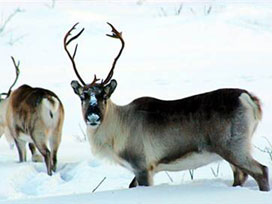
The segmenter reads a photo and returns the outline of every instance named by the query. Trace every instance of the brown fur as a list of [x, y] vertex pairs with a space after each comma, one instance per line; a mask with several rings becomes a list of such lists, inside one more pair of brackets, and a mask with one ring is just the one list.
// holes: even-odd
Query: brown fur
[[[2, 116], [4, 119], [2, 125], [6, 128], [5, 134], [11, 137], [15, 143], [19, 153], [20, 162], [26, 161], [26, 150], [25, 146], [27, 142], [29, 142], [31, 151], [34, 156], [36, 153], [36, 147], [44, 158], [47, 168], [48, 175], [52, 175], [52, 171], [56, 171], [57, 159], [57, 152], [61, 139], [62, 129], [64, 118], [64, 108], [59, 98], [52, 92], [48, 90], [40, 88], [33, 88], [27, 85], [23, 85], [12, 92], [8, 98], [3, 103], [1, 108], [5, 109]], [[50, 144], [50, 150], [48, 149], [47, 144], [48, 140]]]
[[[257, 182], [261, 191], [269, 191], [269, 186], [267, 168], [252, 158], [250, 151], [252, 136], [262, 115], [261, 111], [260, 100], [245, 90], [237, 89], [222, 89], [172, 101], [165, 101], [149, 97], [140, 98], [125, 106], [117, 106], [108, 99], [116, 87], [116, 81], [112, 80], [106, 87], [93, 86], [84, 91], [77, 81], [72, 81], [72, 87], [82, 100], [82, 113], [87, 126], [87, 131], [93, 154], [106, 158], [130, 169], [135, 175], [135, 179], [131, 182], [130, 187], [138, 185], [152, 185], [154, 174], [160, 171], [173, 171], [197, 168], [219, 159], [224, 159], [234, 166], [234, 186], [243, 185], [249, 173]], [[112, 89], [107, 93], [104, 89]]]
[[160, 171], [170, 170], [175, 171], [179, 170], [192, 169], [208, 164], [216, 159], [223, 158], [234, 166], [234, 185], [243, 185], [249, 173], [257, 182], [261, 191], [269, 191], [268, 172], [267, 167], [262, 165], [253, 159], [250, 153], [251, 139], [262, 116], [262, 112], [259, 99], [245, 90], [237, 89], [221, 89], [173, 101], [166, 101], [148, 97], [142, 97], [125, 106], [117, 106], [109, 100], [117, 85], [117, 81], [111, 78], [117, 61], [121, 55], [125, 44], [121, 34], [110, 23], [113, 34], [108, 36], [120, 39], [122, 46], [106, 79], [99, 82], [95, 75], [93, 82], [86, 84], [79, 75], [74, 59], [76, 48], [72, 57], [67, 47], [70, 43], [81, 35], [84, 29], [74, 36], [69, 38], [77, 23], [68, 31], [64, 38], [64, 48], [72, 63], [75, 72], [81, 84], [77, 81], [72, 81], [71, 85], [74, 91], [81, 99], [83, 117], [87, 127], [87, 132], [93, 153], [106, 158], [128, 168], [134, 173], [135, 177], [129, 187], [138, 185], [147, 186], [152, 185], [154, 174]]

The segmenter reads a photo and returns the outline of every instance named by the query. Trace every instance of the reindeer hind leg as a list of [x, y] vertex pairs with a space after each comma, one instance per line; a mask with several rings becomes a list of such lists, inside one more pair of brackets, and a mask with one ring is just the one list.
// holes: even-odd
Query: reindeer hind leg
[[231, 164], [230, 163], [231, 169], [232, 167], [234, 179], [233, 186], [243, 186], [243, 185], [247, 179], [248, 178], [248, 174], [242, 171], [242, 170], [235, 166]]
[[46, 135], [41, 131], [36, 128], [32, 135], [31, 136], [33, 140], [35, 145], [44, 158], [45, 163], [47, 168], [47, 174], [51, 176], [52, 174], [52, 166], [51, 153], [48, 148], [45, 141]]
[[41, 155], [36, 151], [36, 147], [35, 147], [34, 143], [29, 143], [29, 148], [31, 152], [32, 156], [32, 161], [35, 162], [43, 162], [43, 159]]
[[55, 173], [56, 172], [57, 166], [57, 154], [59, 146], [61, 141], [61, 137], [62, 131], [60, 129], [62, 128], [60, 127], [61, 128], [56, 128], [56, 129], [50, 137], [49, 144], [50, 144], [50, 148], [52, 152], [52, 169]]
[[[260, 163], [253, 159], [248, 149], [244, 147], [245, 146], [239, 144], [239, 142], [233, 142], [227, 146], [223, 145], [219, 148], [218, 153], [218, 154], [230, 163], [235, 166], [243, 172], [250, 175], [255, 179], [258, 184], [260, 190], [263, 191], [268, 191], [270, 190], [268, 177], [268, 168]], [[242, 184], [240, 180], [238, 178], [237, 180], [237, 184], [241, 183]]]
[[19, 161], [22, 162], [26, 162], [26, 142], [22, 140], [18, 139], [16, 139], [14, 140], [18, 151], [19, 157]]

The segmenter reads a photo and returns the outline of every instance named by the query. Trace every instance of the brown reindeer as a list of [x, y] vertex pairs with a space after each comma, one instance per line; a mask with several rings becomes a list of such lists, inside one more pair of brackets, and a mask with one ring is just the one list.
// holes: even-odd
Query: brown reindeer
[[252, 136], [262, 116], [262, 112], [259, 99], [245, 90], [239, 89], [221, 89], [177, 100], [167, 101], [149, 97], [139, 98], [124, 106], [119, 106], [113, 103], [110, 98], [118, 83], [112, 78], [115, 65], [123, 50], [125, 43], [121, 34], [110, 24], [113, 34], [108, 36], [119, 39], [122, 45], [121, 49], [118, 54], [106, 79], [99, 82], [95, 75], [92, 83], [86, 84], [78, 74], [74, 60], [77, 49], [77, 45], [72, 56], [66, 47], [82, 33], [83, 29], [76, 35], [68, 39], [77, 24], [68, 31], [64, 39], [64, 47], [73, 65], [74, 70], [81, 83], [72, 80], [71, 85], [74, 91], [81, 99], [83, 117], [87, 126], [87, 132], [92, 151], [96, 155], [107, 158], [131, 170], [136, 175], [129, 187], [139, 185], [148, 186], [153, 184], [153, 175], [160, 171], [176, 171], [196, 168], [223, 158], [231, 164], [234, 174], [234, 182], [232, 186], [243, 185], [249, 174], [255, 179], [261, 191], [269, 191], [268, 168], [252, 158], [250, 150]]
[[[29, 143], [29, 147], [32, 153], [32, 160], [37, 161], [41, 160], [36, 151], [36, 147], [42, 155], [46, 164], [48, 175], [52, 175], [52, 171], [56, 171], [57, 159], [57, 152], [61, 139], [62, 129], [64, 118], [64, 111], [63, 106], [59, 98], [52, 92], [48, 90], [40, 88], [33, 88], [27, 85], [23, 85], [12, 92], [12, 88], [15, 84], [19, 75], [19, 61], [17, 65], [13, 57], [12, 59], [16, 70], [16, 78], [14, 82], [7, 93], [0, 94], [1, 96], [6, 95], [6, 98], [0, 100], [0, 136], [4, 133], [10, 140], [14, 141], [18, 150], [20, 163], [26, 161], [26, 143]], [[49, 140], [50, 150], [48, 149], [47, 144]]]

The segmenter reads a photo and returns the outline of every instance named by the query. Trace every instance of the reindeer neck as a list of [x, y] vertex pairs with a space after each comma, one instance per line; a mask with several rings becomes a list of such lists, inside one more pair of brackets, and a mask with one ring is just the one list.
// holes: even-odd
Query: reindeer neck
[[112, 155], [113, 159], [115, 160], [117, 159], [116, 154], [117, 156], [118, 152], [122, 151], [125, 145], [126, 141], [126, 137], [127, 131], [125, 131], [123, 126], [122, 125], [121, 113], [122, 113], [123, 106], [118, 106], [111, 101], [109, 99], [107, 102], [106, 112], [103, 120], [101, 124], [98, 128], [94, 130], [89, 127], [88, 130], [89, 141], [92, 147], [92, 152], [99, 155], [103, 157], [105, 157], [105, 155]]
[[[104, 120], [101, 125], [101, 128], [106, 129], [113, 134], [119, 126], [120, 120], [120, 106], [118, 106], [109, 99], [107, 102], [106, 111], [105, 110]], [[110, 130], [108, 129], [109, 127], [110, 129]]]

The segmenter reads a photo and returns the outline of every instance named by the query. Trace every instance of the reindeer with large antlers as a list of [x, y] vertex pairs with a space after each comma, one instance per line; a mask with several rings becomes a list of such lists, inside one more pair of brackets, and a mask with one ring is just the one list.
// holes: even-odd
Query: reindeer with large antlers
[[160, 171], [176, 171], [196, 168], [220, 159], [224, 159], [230, 163], [234, 174], [234, 182], [232, 186], [243, 185], [249, 175], [255, 179], [261, 191], [269, 191], [268, 168], [253, 159], [250, 152], [251, 139], [262, 116], [262, 112], [259, 99], [245, 90], [237, 89], [221, 89], [177, 100], [165, 101], [149, 97], [138, 98], [126, 106], [118, 106], [109, 99], [117, 85], [116, 80], [112, 79], [114, 68], [123, 50], [125, 44], [121, 34], [110, 23], [113, 34], [108, 36], [120, 39], [122, 46], [106, 79], [99, 82], [95, 75], [92, 83], [86, 84], [77, 72], [75, 61], [77, 45], [72, 56], [66, 47], [83, 33], [84, 28], [76, 35], [68, 39], [77, 24], [68, 31], [64, 38], [64, 47], [72, 63], [75, 72], [82, 85], [76, 81], [72, 81], [71, 85], [74, 91], [81, 99], [83, 117], [87, 126], [87, 132], [92, 151], [96, 155], [107, 158], [131, 170], [136, 175], [129, 187], [140, 185], [148, 186], [153, 184], [153, 175]]
[[[61, 139], [62, 129], [64, 118], [64, 111], [63, 106], [59, 98], [52, 92], [48, 90], [40, 88], [33, 88], [27, 85], [23, 85], [13, 91], [12, 90], [19, 76], [19, 61], [17, 65], [13, 57], [12, 58], [16, 71], [16, 78], [14, 82], [7, 93], [1, 93], [0, 108], [0, 136], [4, 133], [8, 140], [15, 143], [19, 154], [19, 161], [22, 162], [26, 161], [26, 143], [28, 143], [32, 154], [32, 161], [42, 161], [42, 159], [35, 149], [37, 148], [43, 157], [46, 164], [48, 175], [52, 175], [52, 171], [56, 171], [57, 159], [57, 152]], [[49, 140], [50, 150], [47, 146]], [[6, 98], [2, 98], [3, 95]]]

